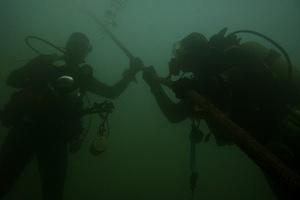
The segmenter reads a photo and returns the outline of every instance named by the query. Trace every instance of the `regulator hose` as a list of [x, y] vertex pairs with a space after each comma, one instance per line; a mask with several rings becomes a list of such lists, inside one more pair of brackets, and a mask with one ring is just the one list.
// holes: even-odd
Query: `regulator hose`
[[25, 41], [26, 45], [36, 53], [39, 54], [43, 54], [40, 51], [33, 47], [33, 45], [29, 42], [32, 40], [37, 40], [42, 42], [48, 45], [62, 53], [65, 54], [65, 50], [63, 48], [59, 47], [48, 41], [40, 37], [34, 36], [27, 36], [25, 39]]

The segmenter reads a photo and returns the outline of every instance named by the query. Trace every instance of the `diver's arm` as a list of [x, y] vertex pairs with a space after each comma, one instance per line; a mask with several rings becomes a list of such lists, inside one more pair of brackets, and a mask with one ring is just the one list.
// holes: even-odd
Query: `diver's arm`
[[91, 78], [87, 87], [87, 89], [88, 91], [101, 96], [112, 99], [119, 97], [123, 91], [127, 88], [129, 84], [133, 79], [134, 78], [130, 75], [124, 75], [123, 78], [114, 85], [112, 86], [106, 85], [106, 84], [99, 81], [96, 78], [92, 77]]
[[123, 77], [117, 83], [112, 86], [109, 86], [103, 83], [92, 77], [88, 82], [87, 89], [89, 91], [95, 94], [103, 96], [107, 98], [109, 98], [113, 99], [119, 97], [124, 91], [128, 86], [130, 82], [132, 82], [135, 78], [136, 73], [140, 71], [141, 70], [143, 66], [143, 62], [138, 58], [133, 58], [135, 59], [130, 60], [130, 69], [126, 70], [123, 74]]
[[153, 68], [145, 68], [144, 71], [143, 77], [144, 79], [150, 87], [151, 91], [155, 98], [161, 110], [170, 122], [175, 123], [181, 122], [181, 121], [185, 120], [188, 116], [188, 109], [185, 105], [184, 101], [181, 102], [177, 104], [172, 101], [163, 89], [160, 84], [154, 76], [156, 76], [155, 72]]
[[160, 87], [155, 89], [153, 87], [151, 90], [161, 110], [170, 122], [174, 123], [178, 123], [184, 120], [189, 117], [188, 116], [187, 107], [186, 107], [184, 102], [182, 101], [178, 103], [174, 103], [167, 95], [163, 89], [163, 88]]

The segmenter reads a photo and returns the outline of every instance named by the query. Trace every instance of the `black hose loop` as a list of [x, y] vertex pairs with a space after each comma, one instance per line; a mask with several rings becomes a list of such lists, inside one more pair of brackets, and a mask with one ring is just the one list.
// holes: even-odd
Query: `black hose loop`
[[27, 36], [25, 39], [25, 41], [26, 45], [36, 53], [39, 54], [43, 54], [40, 51], [33, 47], [31, 43], [29, 42], [32, 40], [37, 40], [42, 42], [52, 47], [62, 53], [65, 54], [65, 50], [63, 48], [59, 47], [48, 41], [42, 38], [35, 36]]

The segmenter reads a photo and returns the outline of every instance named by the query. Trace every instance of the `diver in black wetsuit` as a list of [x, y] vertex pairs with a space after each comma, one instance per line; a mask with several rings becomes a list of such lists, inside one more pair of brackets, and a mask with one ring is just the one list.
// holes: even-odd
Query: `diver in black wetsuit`
[[83, 61], [91, 50], [91, 46], [88, 37], [81, 33], [73, 33], [67, 42], [65, 56], [58, 58], [57, 56], [43, 55], [37, 57], [24, 66], [12, 72], [7, 79], [7, 84], [12, 87], [19, 89], [16, 93], [12, 95], [10, 102], [8, 102], [4, 111], [2, 121], [10, 130], [0, 150], [0, 199], [3, 199], [13, 186], [28, 162], [35, 156], [38, 160], [39, 170], [42, 182], [43, 200], [61, 200], [63, 197], [63, 188], [66, 175], [68, 152], [68, 143], [72, 152], [76, 152], [79, 148], [81, 143], [81, 136], [82, 129], [81, 124], [82, 98], [85, 92], [90, 92], [108, 98], [116, 98], [124, 91], [140, 69], [142, 65], [139, 59], [134, 59], [130, 61], [130, 68], [124, 73], [122, 79], [112, 86], [109, 86], [99, 81], [94, 77], [92, 68]]
[[[180, 102], [176, 103], [172, 101], [164, 90], [154, 68], [149, 67], [143, 70], [143, 76], [158, 104], [161, 110], [170, 122], [178, 123], [188, 118], [197, 118], [205, 116], [205, 113], [201, 113], [201, 107], [196, 109], [186, 93], [192, 89], [208, 99], [230, 119], [246, 130], [260, 143], [264, 145], [298, 174], [300, 169], [300, 150], [299, 146], [300, 136], [299, 116], [292, 120], [289, 112], [290, 108], [299, 108], [300, 98], [299, 89], [300, 85], [299, 76], [294, 72], [293, 84], [287, 80], [287, 64], [276, 50], [269, 49], [255, 42], [249, 42], [241, 43], [241, 39], [234, 35], [225, 36], [226, 28], [208, 39], [200, 33], [191, 33], [180, 41], [174, 51], [174, 55], [169, 64], [170, 75], [175, 76], [185, 73], [192, 75], [180, 77], [177, 81], [173, 82], [171, 88]], [[215, 138], [218, 145], [222, 146], [234, 143], [231, 138], [227, 138], [224, 133], [228, 130], [215, 120], [208, 117], [204, 118]], [[295, 199], [289, 188], [270, 177], [266, 169], [265, 174], [277, 195], [281, 199]], [[299, 191], [294, 192], [299, 196]]]

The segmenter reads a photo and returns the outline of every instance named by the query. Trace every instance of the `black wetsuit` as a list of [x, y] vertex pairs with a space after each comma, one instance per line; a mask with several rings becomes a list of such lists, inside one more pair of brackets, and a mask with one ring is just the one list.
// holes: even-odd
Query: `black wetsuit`
[[[33, 156], [37, 157], [42, 182], [43, 196], [43, 200], [61, 200], [63, 195], [63, 186], [66, 175], [68, 151], [67, 144], [70, 140], [78, 138], [82, 131], [80, 113], [82, 109], [82, 100], [78, 92], [89, 91], [110, 98], [118, 97], [131, 80], [131, 77], [125, 76], [116, 84], [110, 87], [96, 80], [92, 75], [92, 69], [88, 66], [54, 66], [55, 58], [52, 56], [39, 56], [31, 61], [25, 66], [12, 72], [7, 81], [8, 85], [20, 89], [12, 98], [11, 102], [7, 103], [7, 108], [4, 114], [4, 123], [11, 128], [0, 150], [0, 199], [2, 199], [12, 187], [22, 172], [27, 163], [31, 160]], [[54, 94], [55, 90], [52, 86], [58, 78], [65, 75], [70, 76], [74, 79], [73, 89], [70, 95], [61, 97]]]
[[[280, 152], [281, 150], [269, 148], [269, 149], [287, 164], [292, 169], [299, 174], [300, 164], [299, 142], [300, 138], [300, 133], [291, 133], [283, 129], [282, 122], [287, 114], [287, 105], [291, 105], [299, 99], [296, 94], [297, 91], [293, 91], [288, 83], [280, 82], [268, 67], [268, 61], [258, 58], [250, 52], [239, 47], [235, 47], [217, 56], [213, 55], [213, 59], [208, 59], [207, 65], [201, 66], [191, 81], [192, 88], [208, 98], [231, 119], [241, 127], [248, 131], [254, 138], [262, 144], [267, 146], [274, 142], [287, 146], [294, 157], [286, 157], [285, 152]], [[272, 177], [267, 170], [263, 170], [267, 178], [279, 199], [293, 199], [293, 193]], [[214, 134], [218, 145], [232, 144], [231, 139], [223, 136], [228, 134], [222, 134], [225, 130], [212, 120], [206, 121]]]

